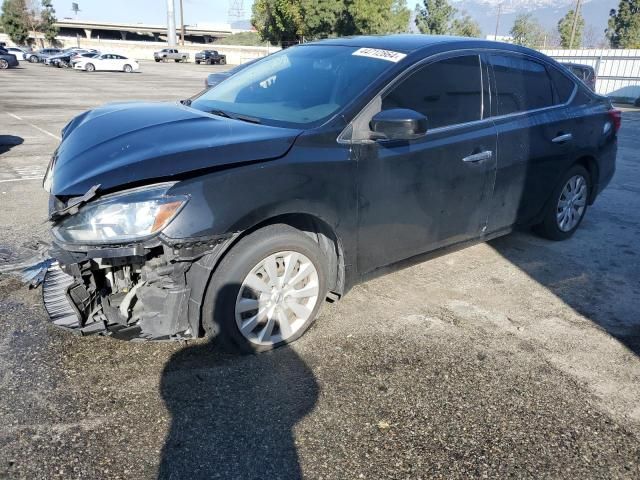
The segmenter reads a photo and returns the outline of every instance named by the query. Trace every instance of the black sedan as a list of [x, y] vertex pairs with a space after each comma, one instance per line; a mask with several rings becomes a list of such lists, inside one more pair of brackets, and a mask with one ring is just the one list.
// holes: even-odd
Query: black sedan
[[19, 66], [19, 62], [14, 54], [9, 53], [6, 49], [0, 47], [0, 70], [11, 68]]
[[441, 36], [397, 35], [332, 39], [288, 48], [245, 68], [192, 100], [182, 102], [113, 104], [80, 114], [65, 127], [45, 177], [54, 241], [44, 283], [45, 306], [55, 324], [85, 334], [95, 333], [137, 339], [186, 339], [208, 334], [241, 351], [265, 351], [297, 339], [311, 326], [325, 298], [336, 301], [358, 283], [379, 274], [509, 233], [518, 226], [532, 226], [548, 240], [569, 239], [614, 174], [620, 113], [555, 61], [538, 52], [514, 45]]

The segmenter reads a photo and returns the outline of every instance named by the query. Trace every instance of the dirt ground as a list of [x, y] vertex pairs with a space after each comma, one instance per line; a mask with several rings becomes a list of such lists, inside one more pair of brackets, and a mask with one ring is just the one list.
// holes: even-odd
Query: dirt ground
[[49, 326], [38, 290], [28, 291], [8, 269], [48, 238], [46, 219], [47, 197], [40, 180], [65, 123], [82, 111], [112, 100], [177, 100], [196, 93], [215, 66], [143, 63], [139, 74], [85, 73], [29, 64], [0, 74], [0, 273], [0, 330], [0, 478], [167, 478], [331, 479], [506, 478], [640, 478], [640, 141], [640, 111], [624, 112], [617, 172], [613, 182], [588, 212], [581, 228], [571, 240], [555, 244], [522, 231], [359, 285], [338, 303], [325, 305], [315, 326], [295, 344], [268, 354], [241, 357], [225, 355], [205, 341], [185, 343], [128, 343], [102, 338], [78, 338]]

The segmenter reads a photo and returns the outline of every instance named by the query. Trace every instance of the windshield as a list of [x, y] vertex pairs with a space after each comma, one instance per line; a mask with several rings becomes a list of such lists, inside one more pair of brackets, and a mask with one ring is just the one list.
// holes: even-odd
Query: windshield
[[192, 100], [191, 106], [202, 111], [250, 117], [267, 124], [286, 126], [301, 126], [325, 120], [339, 111], [362, 92], [381, 73], [394, 65], [384, 58], [360, 55], [358, 47], [306, 45], [290, 48], [269, 56], [242, 70], [223, 82]]

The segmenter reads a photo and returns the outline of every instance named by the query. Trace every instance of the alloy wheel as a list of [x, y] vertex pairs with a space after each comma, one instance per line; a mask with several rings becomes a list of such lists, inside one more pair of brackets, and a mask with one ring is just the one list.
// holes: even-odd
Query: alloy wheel
[[0, 69], [8, 69], [9, 65], [7, 61], [3, 59], [0, 59]]
[[235, 311], [236, 324], [240, 332], [250, 343], [260, 345], [273, 345], [291, 338], [310, 321], [319, 298], [319, 283], [318, 270], [308, 257], [299, 252], [283, 251], [270, 255], [262, 260], [251, 270], [242, 283], [236, 300]]
[[569, 232], [577, 226], [585, 212], [587, 201], [588, 188], [586, 179], [581, 175], [573, 175], [566, 183], [561, 192], [557, 206], [556, 218], [559, 229], [564, 232]]

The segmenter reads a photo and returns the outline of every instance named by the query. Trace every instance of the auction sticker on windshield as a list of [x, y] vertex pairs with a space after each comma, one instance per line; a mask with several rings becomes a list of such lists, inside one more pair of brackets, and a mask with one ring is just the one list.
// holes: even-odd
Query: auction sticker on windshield
[[382, 59], [396, 63], [406, 57], [406, 54], [398, 52], [388, 50], [371, 48], [361, 48], [357, 50], [351, 55]]

